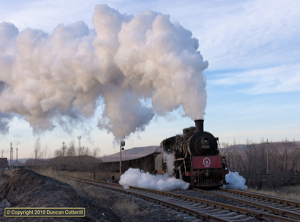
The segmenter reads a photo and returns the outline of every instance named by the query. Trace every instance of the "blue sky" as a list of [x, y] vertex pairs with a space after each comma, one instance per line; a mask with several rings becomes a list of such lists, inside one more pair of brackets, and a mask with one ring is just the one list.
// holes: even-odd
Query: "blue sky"
[[[136, 15], [138, 11], [150, 10], [168, 14], [172, 22], [178, 21], [182, 26], [191, 31], [199, 41], [199, 49], [204, 59], [209, 62], [209, 66], [204, 72], [207, 78], [207, 103], [205, 119], [205, 129], [220, 138], [220, 142], [231, 143], [235, 140], [238, 143], [246, 143], [247, 138], [253, 142], [259, 142], [263, 139], [271, 141], [294, 140], [300, 140], [300, 37], [300, 1], [294, 1], [132, 1], [78, 1], [74, 0], [54, 1], [0, 1], [0, 22], [4, 21], [12, 23], [21, 31], [29, 27], [33, 29], [40, 29], [50, 33], [59, 23], [68, 24], [83, 20], [92, 30], [93, 26], [92, 19], [94, 8], [97, 4], [106, 4], [122, 13]], [[101, 151], [100, 155], [118, 152], [118, 145], [114, 144], [112, 135], [100, 130], [96, 126], [96, 117], [100, 109], [93, 119], [87, 121], [84, 128], [75, 127], [72, 133], [68, 133], [62, 128], [57, 128], [51, 132], [48, 131], [40, 135], [42, 146], [47, 146], [50, 154], [56, 149], [60, 148], [64, 140], [68, 144], [73, 138], [77, 144], [77, 136], [82, 135], [82, 145], [87, 146], [91, 149], [95, 147], [100, 147]], [[179, 116], [181, 111], [177, 110], [171, 113], [166, 117], [155, 117], [144, 131], [135, 134], [126, 139], [126, 148], [151, 145], [158, 145], [162, 139], [181, 133], [182, 129], [193, 125], [193, 120]], [[4, 136], [0, 135], [0, 151], [5, 150], [4, 156], [8, 157], [9, 140], [13, 142], [14, 146], [19, 148], [19, 158], [25, 158], [33, 156], [33, 146], [36, 138], [33, 134], [29, 124], [19, 118], [15, 118], [10, 124], [10, 132]]]

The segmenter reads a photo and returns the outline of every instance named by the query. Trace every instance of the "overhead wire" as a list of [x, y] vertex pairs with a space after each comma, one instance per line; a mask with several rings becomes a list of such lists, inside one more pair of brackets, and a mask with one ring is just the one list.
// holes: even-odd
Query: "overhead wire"
[[0, 130], [1, 137], [2, 136], [8, 143], [10, 143], [6, 138]]

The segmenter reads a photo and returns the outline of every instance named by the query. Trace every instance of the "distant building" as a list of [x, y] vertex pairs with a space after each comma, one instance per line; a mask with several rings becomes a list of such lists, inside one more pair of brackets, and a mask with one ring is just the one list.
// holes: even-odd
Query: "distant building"
[[8, 163], [7, 158], [0, 158], [0, 169], [4, 169], [8, 168]]

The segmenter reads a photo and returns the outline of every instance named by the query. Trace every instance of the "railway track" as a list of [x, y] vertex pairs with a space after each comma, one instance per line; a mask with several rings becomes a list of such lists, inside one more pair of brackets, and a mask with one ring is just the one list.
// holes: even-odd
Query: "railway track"
[[140, 198], [160, 204], [160, 205], [169, 207], [174, 213], [183, 214], [187, 214], [186, 218], [195, 218], [194, 222], [195, 221], [299, 221], [299, 220], [291, 218], [285, 215], [280, 215], [276, 214], [276, 210], [271, 212], [262, 210], [255, 210], [244, 207], [239, 207], [214, 201], [178, 194], [167, 192], [141, 188], [135, 187], [130, 187], [130, 189], [124, 189], [121, 185], [98, 181], [73, 177], [66, 177], [68, 178], [83, 183], [103, 188], [136, 196]]
[[[300, 202], [296, 201], [279, 198], [248, 192], [229, 189], [220, 188], [217, 190], [210, 191], [200, 190], [200, 191], [204, 193], [236, 201], [243, 204], [252, 206], [262, 211], [268, 212], [274, 214], [286, 217], [295, 219], [300, 221]], [[200, 189], [193, 189], [198, 190]]]

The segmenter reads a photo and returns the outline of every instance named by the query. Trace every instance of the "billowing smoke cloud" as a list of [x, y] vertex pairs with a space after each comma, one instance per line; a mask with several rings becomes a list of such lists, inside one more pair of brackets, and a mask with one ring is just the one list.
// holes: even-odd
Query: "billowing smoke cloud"
[[5, 113], [0, 112], [0, 132], [3, 133], [7, 133], [9, 130], [8, 124], [10, 120], [11, 118], [12, 120], [12, 115], [9, 115]]
[[225, 175], [225, 179], [228, 184], [229, 182], [229, 185], [223, 185], [224, 188], [236, 189], [243, 190], [247, 190], [248, 188], [246, 184], [245, 186], [246, 181], [245, 178], [239, 175], [239, 172], [233, 172], [229, 171], [229, 173]]
[[[53, 129], [55, 126], [53, 121], [58, 118], [65, 124], [69, 122], [88, 118], [93, 116], [96, 108], [101, 104], [105, 109], [98, 123], [99, 127], [113, 133], [117, 139], [139, 130], [143, 130], [149, 123], [155, 114], [163, 115], [182, 106], [186, 115], [193, 119], [203, 118], [206, 104], [206, 84], [205, 77], [202, 72], [209, 64], [204, 60], [198, 50], [198, 40], [192, 37], [192, 33], [184, 28], [177, 22], [171, 23], [168, 15], [164, 15], [149, 10], [138, 13], [135, 17], [122, 14], [106, 5], [97, 5], [94, 12], [93, 21], [95, 29], [89, 29], [83, 21], [68, 25], [59, 24], [51, 34], [28, 28], [20, 32], [13, 24], [4, 22], [0, 23], [0, 112], [8, 114], [18, 114], [25, 117], [35, 131]], [[141, 101], [150, 99], [152, 106], [145, 106]]]
[[119, 183], [126, 189], [130, 188], [129, 187], [129, 186], [133, 186], [143, 188], [165, 191], [177, 189], [181, 189], [185, 190], [189, 188], [189, 183], [184, 182], [184, 181], [171, 177], [170, 178], [168, 174], [161, 175], [157, 174], [158, 175], [153, 175], [147, 172], [145, 173], [139, 169], [137, 169], [129, 168], [121, 177]]

